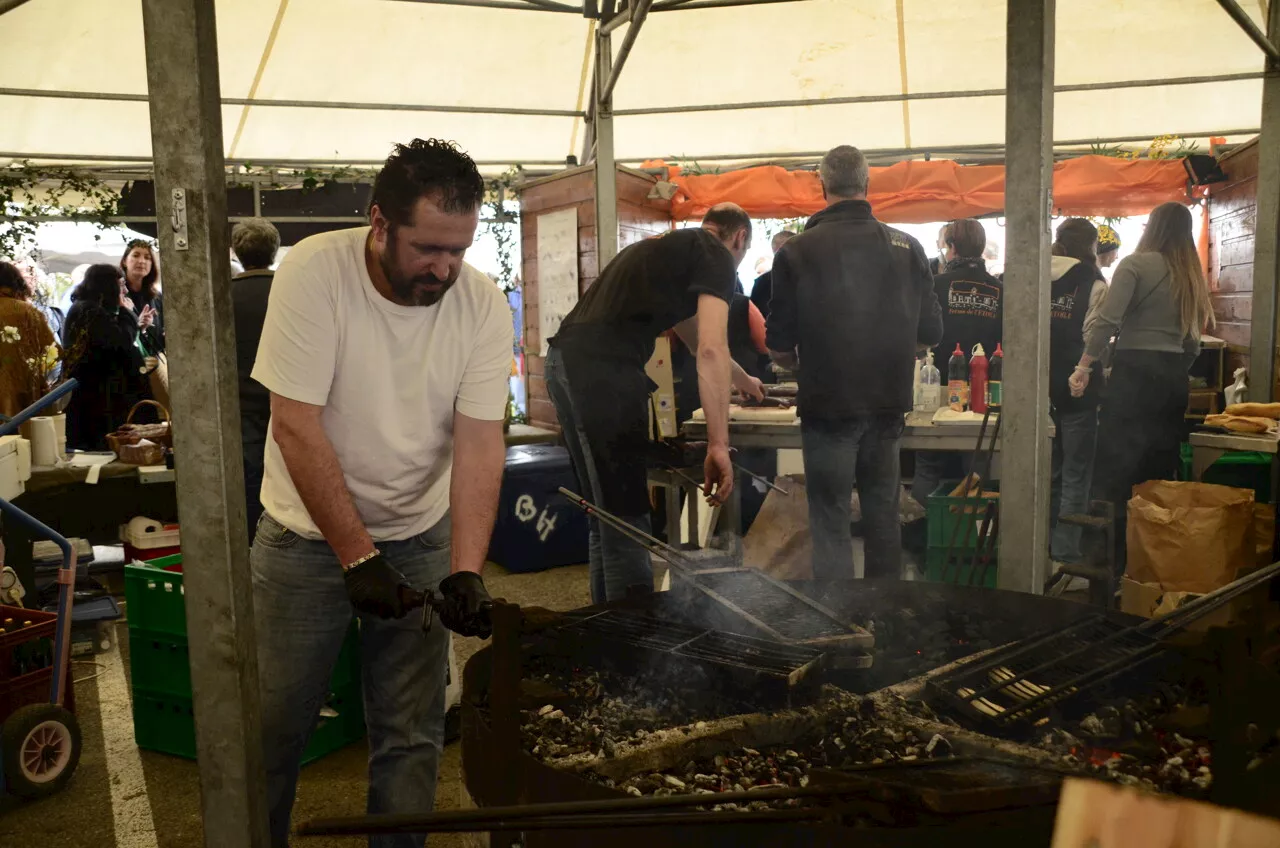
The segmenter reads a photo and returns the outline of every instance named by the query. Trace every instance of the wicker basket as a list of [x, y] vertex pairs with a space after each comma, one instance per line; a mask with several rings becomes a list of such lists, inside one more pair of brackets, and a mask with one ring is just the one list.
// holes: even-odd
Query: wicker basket
[[[125, 423], [114, 432], [107, 435], [106, 440], [110, 449], [126, 461], [121, 448], [138, 445], [139, 441], [146, 440], [164, 448], [172, 448], [172, 428], [170, 412], [163, 405], [151, 400], [143, 400], [136, 404], [130, 411]], [[132, 420], [137, 411], [144, 406], [154, 406], [164, 420], [160, 423], [152, 424], [133, 424]]]

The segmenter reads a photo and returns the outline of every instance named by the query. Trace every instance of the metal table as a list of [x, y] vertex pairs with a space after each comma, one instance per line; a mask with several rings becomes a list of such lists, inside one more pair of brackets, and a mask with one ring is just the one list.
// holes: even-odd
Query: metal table
[[[929, 414], [912, 412], [906, 415], [906, 423], [900, 445], [902, 449], [919, 450], [970, 452], [974, 450], [980, 427], [980, 423], [933, 424]], [[802, 445], [800, 421], [782, 422], [731, 421], [729, 425], [730, 444], [735, 447], [780, 449], [801, 449]], [[688, 420], [682, 424], [682, 435], [698, 441], [706, 438], [706, 423], [701, 420]], [[995, 448], [998, 453], [1001, 447], [998, 441]], [[1054, 432], [1050, 426], [1050, 437]]]

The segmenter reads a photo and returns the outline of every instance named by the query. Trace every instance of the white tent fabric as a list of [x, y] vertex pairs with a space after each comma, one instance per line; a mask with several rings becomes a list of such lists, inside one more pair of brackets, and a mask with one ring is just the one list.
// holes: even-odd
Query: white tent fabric
[[[614, 92], [616, 157], [626, 163], [651, 158], [733, 161], [793, 155], [805, 158], [840, 142], [868, 150], [946, 154], [963, 147], [998, 148], [1005, 136], [1002, 95], [685, 112], [667, 110], [707, 105], [1002, 89], [1004, 81], [1004, 0], [799, 0], [761, 5], [650, 13]], [[384, 158], [393, 142], [421, 135], [454, 138], [491, 172], [509, 164], [554, 165], [582, 150], [585, 75], [593, 25], [576, 14], [464, 7], [403, 0], [217, 0], [221, 84], [224, 98], [391, 105], [390, 109], [233, 105], [222, 109], [227, 157], [262, 164], [288, 162], [373, 163]], [[1171, 133], [1202, 140], [1212, 133], [1249, 133], [1259, 125], [1263, 55], [1213, 0], [1072, 0], [1058, 3], [1056, 77], [1058, 86], [1244, 74], [1251, 78], [1196, 84], [1064, 92], [1056, 97], [1055, 140], [1135, 139]], [[104, 95], [146, 96], [140, 0], [31, 0], [0, 17], [0, 156], [142, 162], [151, 154], [146, 100], [95, 99]], [[419, 110], [417, 106], [555, 110], [556, 116]], [[1265, 0], [1241, 0], [1261, 25]]]

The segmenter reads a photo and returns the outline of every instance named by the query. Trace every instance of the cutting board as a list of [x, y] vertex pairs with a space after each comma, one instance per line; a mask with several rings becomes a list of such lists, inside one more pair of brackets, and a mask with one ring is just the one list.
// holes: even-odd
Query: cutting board
[[[743, 407], [731, 404], [730, 409], [730, 421], [757, 422], [790, 423], [798, 421], [795, 407], [787, 409], [760, 407]], [[705, 421], [705, 414], [703, 409], [699, 408], [692, 414], [692, 420], [699, 421]]]

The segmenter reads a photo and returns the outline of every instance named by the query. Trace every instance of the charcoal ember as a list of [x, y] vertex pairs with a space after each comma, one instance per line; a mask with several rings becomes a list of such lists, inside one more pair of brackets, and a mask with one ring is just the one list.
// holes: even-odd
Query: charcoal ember
[[1079, 728], [1082, 733], [1091, 736], [1100, 736], [1105, 735], [1105, 727], [1103, 722], [1098, 715], [1090, 714], [1079, 722]]

